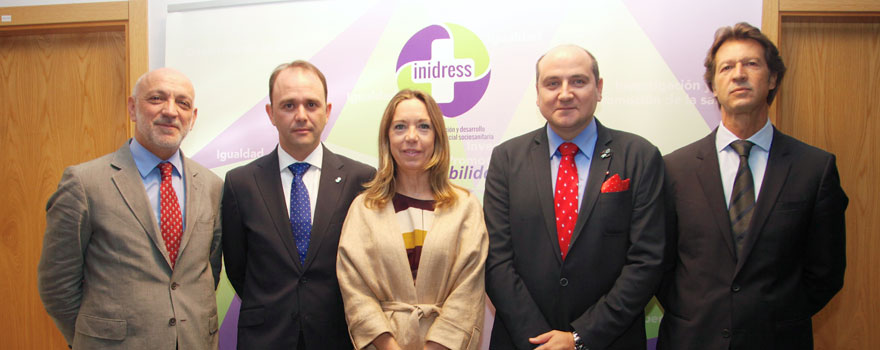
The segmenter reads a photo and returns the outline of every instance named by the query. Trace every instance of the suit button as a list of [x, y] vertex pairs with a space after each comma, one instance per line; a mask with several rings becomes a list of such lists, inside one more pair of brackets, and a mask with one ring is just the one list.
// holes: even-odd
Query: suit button
[[308, 278], [304, 278], [306, 277], [302, 278], [301, 277], [300, 282], [302, 284], [306, 284], [308, 282]]
[[561, 278], [559, 282], [561, 286], [565, 287], [566, 286], [568, 285], [569, 281], [565, 278]]
[[741, 289], [739, 285], [733, 285], [731, 289], [735, 293], [740, 291]]
[[725, 328], [726, 329], [723, 329], [721, 333], [724, 338], [728, 338], [732, 335], [731, 334], [730, 330]]
[[171, 318], [169, 321], [169, 326], [175, 326], [177, 322], [176, 319], [177, 318]]
[[180, 285], [176, 282], [173, 282], [171, 285], [171, 289], [174, 290], [176, 290], [179, 286]]

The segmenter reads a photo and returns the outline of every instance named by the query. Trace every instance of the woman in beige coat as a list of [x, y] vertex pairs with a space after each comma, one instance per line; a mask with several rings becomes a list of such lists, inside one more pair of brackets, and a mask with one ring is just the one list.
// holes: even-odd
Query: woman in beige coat
[[350, 335], [356, 349], [478, 349], [484, 310], [484, 264], [488, 247], [488, 237], [480, 205], [475, 196], [449, 182], [448, 177], [450, 159], [447, 136], [441, 111], [431, 96], [420, 91], [402, 90], [389, 101], [380, 125], [379, 146], [379, 169], [375, 178], [366, 184], [367, 190], [353, 201], [342, 230], [337, 261], [337, 271]]

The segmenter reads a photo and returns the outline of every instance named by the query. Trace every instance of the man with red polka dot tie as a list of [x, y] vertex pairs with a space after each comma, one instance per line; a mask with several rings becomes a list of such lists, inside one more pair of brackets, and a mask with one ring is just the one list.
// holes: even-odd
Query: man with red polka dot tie
[[47, 205], [47, 224], [38, 272], [38, 284], [44, 305], [68, 343], [75, 349], [217, 349], [219, 324], [215, 294], [221, 268], [221, 239], [219, 209], [223, 182], [214, 173], [184, 156], [178, 147], [193, 126], [197, 116], [192, 83], [181, 72], [162, 67], [138, 78], [128, 102], [128, 111], [135, 128], [134, 137], [114, 153], [66, 169], [57, 190]]
[[538, 60], [536, 73], [537, 105], [547, 122], [546, 126], [503, 143], [493, 151], [485, 186], [484, 209], [490, 240], [490, 250], [486, 265], [486, 290], [496, 309], [490, 348], [507, 349], [646, 349], [646, 337], [643, 311], [662, 275], [662, 259], [665, 243], [662, 197], [663, 165], [659, 150], [640, 136], [604, 127], [594, 116], [604, 86], [594, 57], [582, 47], [564, 45], [552, 49]]

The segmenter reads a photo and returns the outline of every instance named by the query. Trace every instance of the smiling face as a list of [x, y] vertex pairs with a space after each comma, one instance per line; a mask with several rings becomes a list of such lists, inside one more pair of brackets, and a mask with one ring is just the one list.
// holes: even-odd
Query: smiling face
[[723, 115], [731, 115], [756, 112], [769, 108], [767, 98], [769, 91], [776, 87], [776, 74], [772, 74], [765, 59], [764, 48], [755, 40], [730, 40], [723, 43], [719, 48], [715, 56], [715, 75], [713, 81], [714, 94], [718, 101]]
[[390, 151], [396, 165], [396, 169], [398, 173], [418, 174], [427, 173], [427, 165], [433, 156], [435, 132], [426, 107], [419, 99], [411, 98], [400, 102], [395, 109], [388, 132]]
[[561, 46], [550, 51], [538, 62], [537, 103], [539, 109], [553, 131], [566, 140], [571, 140], [581, 132], [591, 121], [598, 103], [601, 99], [603, 81], [594, 76], [592, 69], [593, 61], [589, 54], [581, 48], [574, 46]]
[[130, 118], [135, 124], [135, 138], [141, 145], [161, 159], [167, 159], [177, 152], [182, 141], [191, 129], [197, 117], [197, 110], [194, 106], [194, 90], [190, 81], [182, 73], [166, 68], [150, 71], [139, 79], [132, 95], [128, 98], [127, 103]]
[[272, 95], [272, 103], [266, 105], [266, 110], [272, 124], [276, 127], [279, 137], [279, 143], [284, 150], [298, 160], [302, 161], [319, 145], [321, 135], [330, 115], [331, 105], [326, 103], [323, 85], [319, 78], [314, 72], [301, 68], [287, 68], [280, 72], [275, 80]]

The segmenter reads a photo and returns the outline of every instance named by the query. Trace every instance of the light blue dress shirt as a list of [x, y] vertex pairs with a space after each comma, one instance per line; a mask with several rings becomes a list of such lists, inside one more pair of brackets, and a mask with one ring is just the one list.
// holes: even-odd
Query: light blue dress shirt
[[[136, 166], [141, 176], [149, 202], [153, 210], [153, 213], [159, 227], [161, 227], [160, 206], [160, 196], [161, 176], [158, 164], [165, 161], [155, 155], [138, 143], [136, 139], [132, 138], [130, 144], [130, 149]], [[182, 232], [185, 231], [186, 226], [185, 197], [185, 189], [183, 175], [182, 159], [179, 151], [173, 154], [167, 161], [173, 165], [172, 178], [172, 186], [176, 194], [180, 206], [182, 222], [183, 223]]]
[[[719, 166], [726, 203], [729, 209], [730, 198], [739, 164], [739, 156], [736, 151], [730, 147], [730, 143], [740, 139], [720, 123], [716, 135], [716, 150], [718, 153]], [[773, 127], [771, 123], [768, 119], [765, 125], [757, 132], [746, 140], [754, 143], [749, 155], [749, 166], [753, 176], [756, 202], [759, 197], [761, 188], [766, 169], [773, 137]]]
[[597, 140], [597, 126], [595, 116], [585, 129], [571, 140], [567, 141], [553, 131], [551, 127], [547, 125], [547, 131], [549, 144], [551, 179], [554, 194], [555, 192], [556, 180], [561, 157], [561, 153], [557, 149], [563, 142], [573, 142], [579, 149], [574, 158], [578, 174], [578, 190], [577, 205], [580, 209], [585, 188], [589, 174], [592, 156], [594, 152]]

